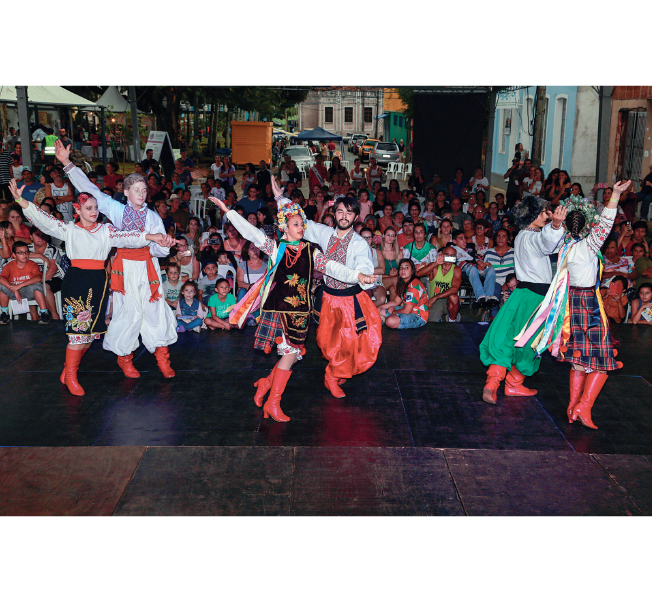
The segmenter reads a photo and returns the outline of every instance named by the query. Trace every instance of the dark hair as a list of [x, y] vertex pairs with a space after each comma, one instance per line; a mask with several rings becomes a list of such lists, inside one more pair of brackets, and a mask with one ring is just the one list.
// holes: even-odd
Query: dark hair
[[419, 203], [415, 202], [410, 202], [408, 206], [408, 214], [412, 208], [413, 207], [418, 207], [416, 208], [420, 211], [418, 212], [421, 213], [421, 207]]
[[365, 226], [361, 228], [362, 229], [358, 232], [361, 236], [362, 234], [362, 232], [366, 231], [370, 233], [372, 236], [373, 238], [373, 231], [369, 228]]
[[343, 204], [345, 209], [354, 213], [356, 217], [360, 215], [361, 208], [358, 200], [348, 196], [338, 198], [332, 208], [333, 212], [335, 212], [339, 204]]
[[[241, 254], [242, 260], [245, 262], [249, 260], [249, 250], [252, 245], [254, 245], [251, 241], [247, 240], [244, 244], [242, 248]], [[265, 255], [259, 247], [255, 247], [258, 248], [260, 256], [264, 261]]]
[[415, 231], [417, 227], [422, 227], [424, 231], [424, 234], [427, 233], [427, 228], [425, 224], [423, 223], [418, 223], [414, 224], [414, 229]]
[[[631, 251], [638, 247], [639, 248], [643, 249], [644, 253], [645, 251], [645, 246], [641, 243], [635, 243], [630, 247]], [[609, 239], [612, 240], [616, 240], [614, 239]]]
[[512, 273], [509, 273], [505, 278], [505, 284], [513, 279], [517, 279], [516, 275], [513, 271]]
[[92, 170], [88, 172], [87, 176], [89, 179], [94, 178], [98, 178], [98, 174], [96, 171]]
[[248, 189], [248, 191], [252, 189], [257, 190], [255, 191], [260, 192], [259, 186], [255, 184], [251, 184]]
[[189, 286], [193, 288], [195, 292], [195, 296], [198, 296], [198, 287], [196, 283], [192, 280], [188, 280], [181, 286], [180, 293], [182, 294], [184, 289]]
[[579, 188], [581, 197], [583, 197], [585, 196], [583, 192], [581, 184], [577, 182], [571, 184], [571, 189], [572, 187], [572, 186], [576, 186]]
[[565, 223], [566, 227], [570, 233], [573, 238], [578, 238], [581, 232], [584, 228], [586, 223], [585, 215], [580, 211], [576, 210], [571, 212], [566, 216]]
[[229, 288], [231, 288], [229, 283], [227, 279], [225, 278], [218, 278], [215, 284], [215, 290], [223, 282], [228, 284], [229, 286]]
[[620, 275], [616, 275], [616, 276], [612, 278], [611, 282], [619, 281], [623, 284], [623, 289], [627, 289], [628, 288], [628, 284], [627, 280], [624, 276]]
[[[451, 240], [455, 240], [460, 234], [464, 235], [464, 234], [463, 230], [453, 230], [451, 234]], [[466, 238], [466, 235], [465, 236]]]
[[500, 227], [493, 235], [494, 246], [496, 245], [497, 237], [498, 233], [502, 231], [503, 232], [507, 235], [507, 245], [510, 246], [509, 241], [511, 237], [511, 233], [505, 228]]
[[13, 243], [12, 248], [12, 253], [15, 253], [18, 248], [24, 247], [28, 248], [28, 244], [25, 242], [21, 241], [17, 241]]
[[409, 285], [415, 280], [419, 280], [416, 275], [416, 268], [414, 262], [408, 258], [404, 258], [399, 261], [398, 266], [399, 271], [403, 264], [407, 263], [411, 266], [412, 272], [410, 279], [406, 283], [402, 278], [398, 277], [398, 282], [396, 286], [396, 293], [398, 297], [402, 299]]
[[647, 222], [643, 220], [639, 220], [632, 225], [632, 230], [635, 230], [639, 228], [645, 228], [646, 232], [646, 234], [648, 229]]
[[640, 293], [640, 290], [643, 288], [647, 288], [651, 290], [652, 292], [652, 283], [643, 282], [638, 288], [638, 292]]
[[166, 273], [168, 269], [172, 268], [176, 269], [180, 271], [180, 269], [179, 264], [173, 261], [169, 261], [165, 268]]

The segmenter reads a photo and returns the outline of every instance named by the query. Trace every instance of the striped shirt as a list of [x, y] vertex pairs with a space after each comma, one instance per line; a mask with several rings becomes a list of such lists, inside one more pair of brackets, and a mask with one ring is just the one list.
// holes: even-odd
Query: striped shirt
[[492, 247], [485, 252], [483, 261], [490, 263], [493, 267], [496, 274], [496, 283], [501, 285], [505, 283], [506, 276], [515, 271], [514, 254], [514, 249], [510, 248], [508, 252], [501, 257]]
[[10, 152], [6, 150], [2, 150], [0, 153], [0, 185], [8, 185], [12, 177], [12, 172], [11, 167], [13, 163]]

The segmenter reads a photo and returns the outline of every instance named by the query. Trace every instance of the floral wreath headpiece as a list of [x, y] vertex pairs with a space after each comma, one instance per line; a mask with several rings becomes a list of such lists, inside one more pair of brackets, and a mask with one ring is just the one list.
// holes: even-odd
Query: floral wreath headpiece
[[72, 203], [73, 207], [79, 212], [81, 207], [81, 204], [85, 203], [88, 199], [89, 197], [90, 196], [85, 193], [82, 193], [78, 194], [76, 202]]
[[304, 224], [307, 224], [307, 218], [302, 208], [296, 202], [289, 202], [280, 207], [277, 212], [278, 226], [279, 230], [285, 232], [287, 228], [287, 223], [290, 218], [297, 215], [303, 220]]
[[[569, 214], [573, 211], [579, 211], [585, 216], [585, 226], [579, 234], [580, 238], [586, 238], [592, 229], [599, 221], [599, 216], [594, 206], [587, 198], [571, 195], [569, 198], [560, 202], [560, 206], [567, 208]], [[572, 238], [571, 234], [564, 223], [566, 234], [564, 238], [564, 242], [569, 242]]]

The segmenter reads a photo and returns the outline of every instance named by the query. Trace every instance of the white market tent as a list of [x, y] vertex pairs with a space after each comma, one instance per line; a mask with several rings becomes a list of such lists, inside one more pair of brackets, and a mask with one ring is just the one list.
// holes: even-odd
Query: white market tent
[[[57, 86], [28, 86], [27, 91], [29, 105], [45, 106], [86, 107], [99, 108], [97, 104], [69, 91]], [[0, 86], [0, 102], [5, 103], [13, 104], [17, 103], [17, 98], [16, 87], [12, 86]]]
[[115, 113], [125, 113], [130, 109], [128, 100], [120, 94], [116, 86], [109, 86], [102, 96], [94, 104], [100, 107], [108, 108]]

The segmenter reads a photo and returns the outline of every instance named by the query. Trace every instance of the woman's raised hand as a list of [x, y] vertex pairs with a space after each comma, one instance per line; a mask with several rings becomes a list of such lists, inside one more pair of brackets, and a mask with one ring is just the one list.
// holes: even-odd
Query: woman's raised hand
[[212, 202], [224, 213], [228, 212], [228, 208], [223, 201], [214, 197], [208, 197], [208, 199]]
[[274, 197], [278, 196], [282, 194], [282, 192], [279, 186], [274, 177], [272, 177], [271, 180], [272, 192], [273, 190]]
[[567, 207], [563, 207], [560, 205], [555, 209], [554, 213], [547, 212], [552, 219], [553, 228], [558, 229], [564, 221], [566, 217], [567, 213]]
[[16, 180], [12, 178], [9, 183], [9, 188], [12, 195], [15, 200], [21, 199], [22, 195], [22, 191], [24, 190], [25, 186], [24, 184], [21, 188], [18, 188]]
[[612, 197], [616, 196], [616, 200], [620, 198], [620, 195], [628, 189], [631, 183], [630, 179], [625, 181], [620, 181], [615, 184], [614, 183]]

